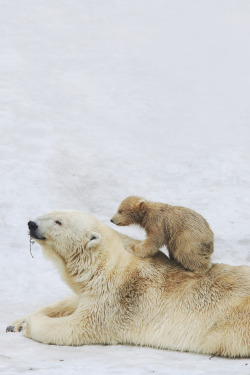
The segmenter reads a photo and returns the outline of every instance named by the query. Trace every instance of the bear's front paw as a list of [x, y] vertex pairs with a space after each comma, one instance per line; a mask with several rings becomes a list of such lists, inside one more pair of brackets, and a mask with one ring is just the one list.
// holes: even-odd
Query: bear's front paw
[[15, 332], [15, 326], [11, 325], [12, 326], [7, 326], [6, 331], [7, 332]]
[[23, 322], [24, 324], [24, 319], [20, 319], [22, 320], [18, 320], [12, 323], [11, 325], [7, 326], [6, 331], [7, 332], [21, 332], [22, 330]]

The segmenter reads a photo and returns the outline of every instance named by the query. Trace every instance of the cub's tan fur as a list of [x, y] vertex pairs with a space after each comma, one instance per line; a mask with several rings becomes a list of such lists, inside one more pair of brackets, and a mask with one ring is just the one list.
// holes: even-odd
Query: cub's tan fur
[[56, 263], [64, 279], [74, 292], [72, 296], [62, 301], [33, 313], [7, 327], [7, 331], [22, 331], [25, 336], [46, 344], [67, 345], [102, 344], [130, 344], [232, 357], [248, 357], [250, 353], [250, 267], [234, 267], [221, 264], [214, 265], [206, 274], [197, 274], [186, 270], [160, 252], [153, 257], [145, 258], [136, 257], [125, 249], [130, 242], [137, 244], [138, 242], [113, 230], [86, 214], [74, 211], [58, 211], [36, 219], [31, 234], [42, 247], [45, 254]]
[[139, 225], [146, 230], [147, 238], [138, 245], [129, 247], [136, 256], [143, 257], [154, 256], [162, 246], [166, 245], [168, 249], [170, 258], [174, 259], [186, 269], [191, 271], [206, 272], [211, 268], [211, 262], [210, 258], [214, 247], [214, 238], [213, 233], [206, 220], [198, 213], [188, 208], [160, 203], [151, 202], [136, 196], [130, 196], [121, 203], [116, 213], [111, 220], [114, 224], [122, 226], [133, 224]]

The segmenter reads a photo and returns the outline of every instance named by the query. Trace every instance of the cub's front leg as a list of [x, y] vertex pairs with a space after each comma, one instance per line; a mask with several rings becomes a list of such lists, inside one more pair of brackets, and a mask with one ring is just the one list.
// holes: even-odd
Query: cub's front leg
[[150, 237], [147, 238], [139, 244], [137, 245], [131, 245], [129, 249], [127, 250], [129, 251], [135, 255], [135, 256], [144, 258], [145, 257], [149, 257], [154, 255], [158, 252], [160, 247], [156, 242], [155, 238], [150, 236]]
[[76, 294], [72, 294], [72, 295], [60, 301], [46, 307], [40, 309], [33, 313], [32, 313], [25, 317], [21, 319], [19, 319], [15, 321], [10, 325], [6, 328], [6, 332], [18, 332], [22, 331], [24, 322], [29, 320], [29, 317], [35, 314], [40, 314], [51, 317], [59, 317], [66, 316], [71, 314], [75, 311], [77, 307], [79, 302], [79, 298]]

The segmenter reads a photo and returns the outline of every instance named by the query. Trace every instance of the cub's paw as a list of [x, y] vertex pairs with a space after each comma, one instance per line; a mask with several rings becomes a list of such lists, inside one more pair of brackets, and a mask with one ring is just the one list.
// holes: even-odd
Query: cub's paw
[[136, 256], [137, 257], [145, 257], [144, 252], [145, 251], [141, 250], [140, 245], [129, 244], [129, 245], [126, 249], [128, 252]]
[[135, 253], [136, 249], [136, 245], [135, 245], [131, 243], [129, 243], [127, 247], [126, 245], [126, 250], [130, 253], [134, 255], [137, 255]]
[[6, 331], [7, 332], [21, 332], [23, 328], [24, 319], [22, 319], [20, 320], [14, 321], [11, 325], [7, 326]]
[[159, 250], [158, 249], [158, 248], [151, 246], [150, 248], [149, 246], [142, 243], [138, 244], [140, 245], [132, 245], [132, 249], [131, 249], [133, 253], [136, 257], [142, 258], [146, 258], [151, 257], [157, 254]]

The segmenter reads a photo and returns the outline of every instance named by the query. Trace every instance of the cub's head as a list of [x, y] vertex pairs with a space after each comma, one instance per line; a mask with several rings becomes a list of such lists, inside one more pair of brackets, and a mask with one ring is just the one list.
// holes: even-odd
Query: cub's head
[[71, 257], [77, 258], [77, 255], [81, 256], [82, 261], [90, 251], [92, 252], [98, 249], [101, 245], [102, 235], [97, 231], [100, 226], [98, 221], [92, 217], [82, 212], [76, 211], [54, 211], [49, 214], [39, 217], [33, 221], [29, 221], [28, 224], [30, 236], [43, 247], [45, 254], [51, 258], [62, 261], [66, 266], [70, 261]]
[[115, 214], [111, 219], [111, 223], [112, 222], [117, 225], [121, 226], [125, 226], [133, 224], [140, 224], [140, 222], [145, 211], [145, 206], [146, 200], [140, 197], [134, 196], [130, 196], [123, 200], [118, 208], [117, 212]]

